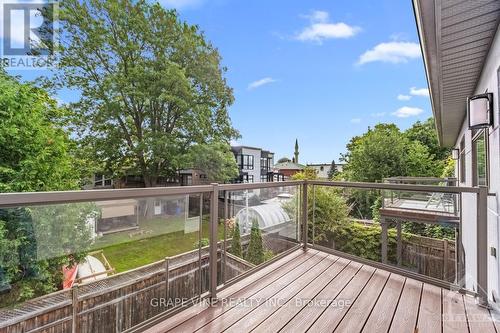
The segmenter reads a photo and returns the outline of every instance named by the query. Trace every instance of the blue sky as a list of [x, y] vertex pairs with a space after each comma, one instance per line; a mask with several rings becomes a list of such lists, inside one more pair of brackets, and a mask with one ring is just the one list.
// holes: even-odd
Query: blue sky
[[292, 156], [295, 137], [300, 141], [300, 162], [316, 163], [337, 160], [351, 137], [362, 133], [378, 122], [393, 122], [404, 129], [416, 121], [431, 117], [431, 110], [423, 63], [421, 58], [411, 1], [392, 0], [362, 1], [334, 0], [310, 0], [306, 1], [272, 0], [233, 1], [227, 0], [163, 0], [164, 6], [177, 8], [185, 20], [199, 25], [220, 52], [228, 69], [227, 77], [230, 85], [234, 88], [235, 102], [230, 112], [234, 125], [242, 134], [241, 144], [262, 147], [274, 151], [277, 157]]
[[[366, 131], [368, 127], [380, 122], [393, 122], [404, 129], [416, 121], [431, 117], [431, 109], [412, 8], [410, 0], [366, 0], [362, 1], [334, 0], [253, 0], [249, 1], [225, 0], [161, 0], [165, 7], [178, 9], [183, 20], [200, 26], [210, 41], [219, 49], [224, 65], [228, 67], [227, 77], [230, 86], [234, 88], [235, 102], [229, 111], [234, 125], [242, 134], [239, 144], [261, 147], [276, 152], [276, 158], [292, 156], [295, 138], [300, 141], [300, 163], [329, 163], [333, 158], [337, 161], [350, 138]], [[72, 101], [71, 92], [65, 91], [59, 97], [64, 101]], [[21, 75], [31, 80], [35, 74], [24, 71]]]

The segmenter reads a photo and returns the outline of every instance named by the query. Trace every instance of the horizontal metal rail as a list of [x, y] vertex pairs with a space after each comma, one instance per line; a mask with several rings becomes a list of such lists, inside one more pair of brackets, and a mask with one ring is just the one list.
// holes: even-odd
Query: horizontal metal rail
[[[206, 193], [213, 192], [213, 185], [201, 185], [198, 186], [158, 187], [153, 188], [119, 189], [68, 191], [40, 192], [6, 193], [0, 194], [0, 208], [8, 207], [59, 204], [85, 202], [91, 202], [126, 199], [134, 199]], [[331, 181], [311, 180], [303, 181], [303, 180], [298, 181], [273, 182], [265, 183], [219, 184], [219, 191], [233, 191], [257, 189], [296, 186], [304, 184], [337, 187], [367, 189], [424, 192], [453, 193], [478, 193], [478, 188], [470, 187], [440, 186], [402, 184], [373, 183], [363, 182]]]
[[37, 205], [43, 205], [86, 202], [91, 202], [111, 200], [133, 199], [193, 194], [208, 193], [213, 191], [212, 185], [203, 185], [201, 186], [160, 187], [149, 188], [119, 189], [93, 190], [69, 191], [39, 192], [7, 193], [0, 194], [0, 207], [26, 206]]
[[402, 184], [375, 183], [361, 182], [345, 182], [313, 180], [308, 180], [306, 184], [313, 185], [347, 188], [372, 189], [379, 190], [409, 191], [416, 192], [425, 192], [448, 193], [453, 193], [457, 194], [464, 193], [479, 193], [479, 188], [473, 187], [440, 186], [426, 185]]
[[257, 189], [270, 188], [283, 187], [303, 185], [305, 181], [301, 180], [297, 181], [289, 181], [277, 182], [255, 183], [250, 183], [228, 184], [219, 184], [219, 190], [224, 191], [235, 191], [244, 190]]

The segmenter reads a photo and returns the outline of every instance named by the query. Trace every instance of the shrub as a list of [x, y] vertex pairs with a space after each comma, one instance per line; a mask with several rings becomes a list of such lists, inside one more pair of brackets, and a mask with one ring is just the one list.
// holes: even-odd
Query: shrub
[[229, 252], [232, 254], [241, 258], [242, 256], [242, 251], [241, 240], [239, 223], [235, 222], [232, 234], [232, 238], [230, 250]]
[[264, 260], [264, 253], [263, 242], [261, 232], [257, 221], [255, 219], [252, 224], [250, 240], [247, 252], [246, 260], [256, 265], [261, 264]]

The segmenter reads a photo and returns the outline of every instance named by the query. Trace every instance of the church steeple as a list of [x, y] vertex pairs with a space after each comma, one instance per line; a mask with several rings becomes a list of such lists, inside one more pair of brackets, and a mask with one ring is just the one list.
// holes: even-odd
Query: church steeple
[[298, 164], [299, 162], [299, 150], [298, 139], [296, 139], [295, 146], [294, 158], [294, 162]]

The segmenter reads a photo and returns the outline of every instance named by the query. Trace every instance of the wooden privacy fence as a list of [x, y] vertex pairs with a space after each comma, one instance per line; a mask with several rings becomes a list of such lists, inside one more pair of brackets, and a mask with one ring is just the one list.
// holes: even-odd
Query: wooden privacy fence
[[455, 242], [450, 240], [430, 238], [416, 235], [409, 235], [402, 240], [402, 247], [403, 265], [408, 268], [418, 273], [450, 282], [455, 282], [456, 274], [456, 259], [455, 250], [456, 252]]
[[[55, 333], [100, 333], [121, 332], [137, 325], [173, 307], [180, 300], [193, 299], [208, 290], [208, 261], [208, 250], [204, 249], [201, 258], [201, 272], [198, 250], [174, 257], [98, 281], [74, 287], [70, 290], [59, 291], [24, 303], [18, 308], [0, 310], [0, 333], [42, 332]], [[253, 267], [230, 253], [224, 257], [224, 274], [228, 280]], [[221, 255], [219, 251], [218, 260], [218, 270], [221, 271]]]

